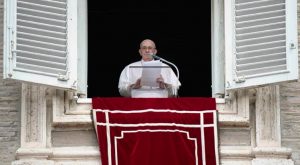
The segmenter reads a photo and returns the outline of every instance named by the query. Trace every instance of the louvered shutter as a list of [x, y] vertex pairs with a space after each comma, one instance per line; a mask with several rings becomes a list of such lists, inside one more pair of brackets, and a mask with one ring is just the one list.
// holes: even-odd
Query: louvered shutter
[[225, 0], [225, 34], [226, 88], [231, 89], [261, 85], [286, 81], [297, 80], [298, 78], [298, 66], [297, 33], [297, 0]]
[[77, 33], [76, 29], [77, 23], [77, 15], [76, 0], [6, 0], [5, 2], [4, 41], [4, 78], [9, 78], [29, 82], [49, 85], [66, 89], [77, 89]]

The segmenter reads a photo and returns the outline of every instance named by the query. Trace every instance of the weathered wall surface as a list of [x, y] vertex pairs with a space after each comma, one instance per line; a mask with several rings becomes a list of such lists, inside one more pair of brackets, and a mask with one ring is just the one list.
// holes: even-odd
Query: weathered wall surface
[[15, 158], [15, 154], [16, 150], [20, 147], [20, 95], [21, 91], [20, 84], [13, 81], [7, 81], [2, 79], [3, 67], [3, 9], [3, 0], [0, 0], [0, 44], [1, 42], [0, 49], [0, 165], [6, 165], [10, 164]]

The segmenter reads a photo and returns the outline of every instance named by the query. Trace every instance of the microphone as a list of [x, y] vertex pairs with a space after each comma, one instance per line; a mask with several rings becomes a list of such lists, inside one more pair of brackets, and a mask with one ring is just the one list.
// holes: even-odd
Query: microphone
[[173, 63], [158, 56], [154, 54], [152, 54], [152, 57], [155, 59], [160, 60], [167, 63], [171, 65], [175, 68], [177, 73], [176, 74], [179, 81], [179, 71], [176, 65]]
[[[158, 56], [154, 54], [151, 54], [151, 56], [155, 59], [160, 60], [167, 63], [171, 65], [176, 69], [176, 73], [178, 81], [179, 81], [179, 71], [176, 65], [173, 63]], [[177, 90], [176, 88], [173, 92], [176, 97], [177, 97]]]
[[151, 56], [155, 59], [160, 60], [162, 58], [154, 54], [151, 54]]

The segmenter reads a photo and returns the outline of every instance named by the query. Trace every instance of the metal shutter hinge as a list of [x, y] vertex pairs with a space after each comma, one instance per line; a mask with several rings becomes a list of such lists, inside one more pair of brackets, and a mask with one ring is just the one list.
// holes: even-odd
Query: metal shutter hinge
[[296, 44], [294, 43], [290, 43], [290, 49], [296, 49]]

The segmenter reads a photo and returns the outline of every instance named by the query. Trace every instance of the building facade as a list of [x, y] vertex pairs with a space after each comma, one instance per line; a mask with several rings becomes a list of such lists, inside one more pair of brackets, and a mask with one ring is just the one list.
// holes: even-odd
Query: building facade
[[[0, 164], [11, 164], [15, 165], [30, 164], [60, 165], [79, 164], [100, 164], [100, 155], [96, 136], [91, 117], [91, 98], [75, 98], [74, 93], [55, 87], [51, 84], [43, 85], [8, 79], [3, 79], [7, 77], [0, 73]], [[224, 165], [300, 165], [300, 85], [298, 81], [272, 84], [238, 89], [219, 95], [215, 95], [219, 89], [216, 84], [213, 92], [215, 97], [222, 97], [217, 99], [217, 106], [219, 113], [219, 147], [220, 163]], [[226, 9], [228, 5], [222, 0], [212, 0], [213, 13], [213, 40], [214, 54], [226, 54], [226, 45], [224, 41], [228, 32], [226, 28]], [[2, 29], [6, 28], [9, 21], [4, 13], [7, 9], [4, 0], [0, 0], [0, 5], [1, 21]], [[0, 54], [0, 70], [2, 74], [7, 65], [5, 58], [7, 50], [7, 46], [0, 46], [4, 50]], [[1, 37], [2, 45], [10, 44], [6, 38], [5, 31], [1, 30]], [[297, 19], [300, 15], [300, 3], [297, 3]], [[215, 67], [215, 73], [219, 69]]]

